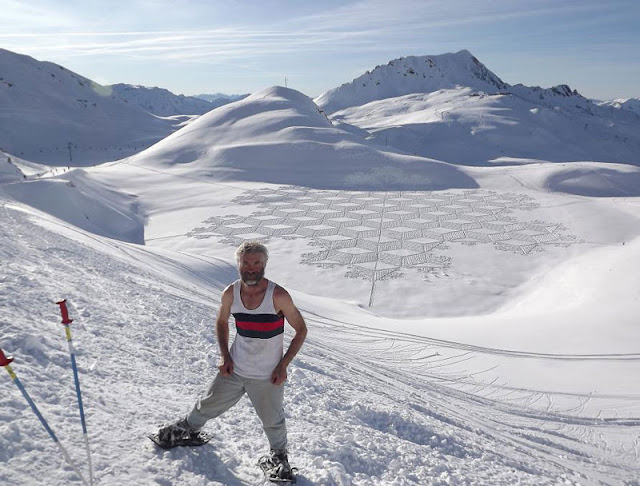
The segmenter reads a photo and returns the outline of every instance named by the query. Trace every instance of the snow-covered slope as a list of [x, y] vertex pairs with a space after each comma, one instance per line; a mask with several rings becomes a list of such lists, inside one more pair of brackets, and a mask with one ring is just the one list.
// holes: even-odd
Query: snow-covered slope
[[65, 169], [53, 169], [49, 166], [28, 161], [4, 152], [0, 150], [0, 181], [3, 182], [9, 182], [21, 180], [29, 178], [36, 178], [48, 173], [63, 172]]
[[335, 127], [320, 111], [310, 98], [297, 91], [282, 87], [272, 87], [254, 94], [243, 100], [219, 108], [206, 114], [147, 150], [131, 158], [128, 163], [156, 168], [170, 167], [193, 174], [206, 174], [218, 180], [235, 180], [268, 182], [284, 184], [308, 184], [318, 188], [371, 189], [441, 189], [455, 187], [475, 187], [473, 180], [454, 167], [443, 163], [382, 151], [367, 145], [363, 138]]
[[631, 111], [640, 117], [640, 99], [634, 98], [629, 98], [625, 99], [618, 99], [610, 101], [602, 101], [597, 104], [607, 106], [611, 106], [618, 109]]
[[174, 130], [175, 120], [159, 118], [137, 107], [118, 100], [109, 89], [101, 86], [56, 64], [38, 61], [30, 57], [0, 49], [0, 149], [32, 161], [44, 162], [50, 165], [89, 165], [130, 155], [162, 139]]
[[[345, 297], [327, 298], [351, 278], [308, 266], [290, 275], [290, 268], [301, 255], [295, 240], [273, 235], [267, 275], [290, 289], [310, 328], [308, 340], [290, 368], [286, 396], [291, 461], [300, 469], [300, 485], [558, 485], [633, 485], [639, 476], [637, 435], [640, 431], [639, 333], [636, 325], [639, 254], [637, 197], [597, 201], [541, 192], [534, 182], [546, 179], [558, 166], [551, 165], [473, 169], [494, 204], [513, 196], [519, 180], [552, 212], [584, 234], [587, 227], [592, 240], [577, 253], [561, 249], [564, 261], [559, 265], [544, 251], [545, 270], [509, 298], [509, 305], [486, 315], [477, 315], [464, 293], [455, 300], [458, 318], [385, 318]], [[29, 186], [29, 181], [0, 186], [0, 247], [3, 255], [0, 348], [16, 357], [12, 367], [87, 479], [87, 469], [67, 349], [56, 300], [68, 298], [96, 482], [105, 486], [125, 484], [248, 485], [262, 481], [255, 461], [268, 447], [249, 401], [245, 400], [205, 428], [215, 436], [209, 446], [159, 452], [145, 436], [160, 424], [186, 413], [215, 373], [218, 354], [212, 325], [222, 290], [234, 277], [232, 231], [205, 239], [175, 234], [178, 220], [198, 219], [198, 206], [175, 213], [184, 197], [232, 214], [264, 213], [263, 201], [284, 202], [284, 192], [269, 184], [226, 183], [212, 179], [176, 177], [163, 166], [159, 171], [140, 169], [138, 183], [155, 227], [173, 238], [148, 241], [142, 246], [97, 236], [15, 201], [5, 190]], [[51, 486], [81, 484], [5, 373], [0, 411], [0, 480], [18, 486], [34, 485], [44, 477]], [[475, 279], [475, 285], [496, 291], [487, 275], [472, 277], [475, 268], [501, 267], [503, 273], [514, 272], [508, 253], [484, 250], [473, 244], [448, 251], [453, 258], [468, 258], [445, 271], [452, 279]], [[407, 291], [399, 274], [383, 287], [399, 310], [413, 292], [422, 294], [423, 305], [439, 306], [431, 297], [448, 277], [431, 273], [428, 281]], [[306, 192], [298, 207], [328, 198], [335, 202], [375, 197], [376, 192], [315, 191], [288, 187], [289, 195]], [[96, 178], [110, 171], [130, 176], [123, 163], [88, 171]], [[388, 203], [419, 194], [388, 192]], [[121, 195], [103, 192], [107, 202], [121, 204]], [[441, 197], [449, 193], [423, 191], [420, 197]], [[299, 291], [302, 281], [311, 280], [311, 292]], [[49, 206], [64, 206], [68, 200], [57, 198]], [[68, 208], [82, 218], [82, 207]], [[483, 193], [465, 193], [466, 200]]]
[[10, 182], [17, 181], [21, 179], [25, 178], [25, 174], [21, 171], [19, 167], [15, 165], [11, 157], [12, 156], [7, 155], [0, 151], [0, 183]]
[[75, 170], [61, 177], [43, 177], [25, 181], [21, 184], [9, 184], [4, 189], [15, 201], [24, 201], [32, 207], [45, 211], [70, 224], [96, 234], [111, 238], [140, 244], [144, 244], [144, 217], [140, 212], [136, 197], [118, 192], [86, 177], [83, 171]]
[[597, 104], [564, 85], [546, 89], [521, 85], [510, 86], [504, 83], [466, 50], [455, 54], [401, 58], [362, 76], [352, 82], [325, 93], [314, 101], [337, 122], [356, 126], [369, 132], [372, 139], [381, 145], [394, 147], [407, 152], [450, 162], [472, 165], [484, 165], [496, 163], [519, 163], [534, 160], [571, 161], [589, 160], [640, 164], [640, 117], [632, 110]]
[[334, 122], [355, 125], [368, 131], [371, 139], [384, 146], [391, 146], [415, 154], [455, 163], [477, 165], [529, 163], [536, 160], [567, 161], [610, 161], [640, 164], [640, 118], [630, 112], [625, 116], [619, 116], [619, 110], [594, 106], [587, 111], [575, 105], [573, 100], [557, 97], [532, 102], [534, 91], [528, 90], [525, 96], [513, 93], [491, 94], [478, 93], [468, 87], [386, 99], [339, 111], [331, 115]]
[[219, 106], [198, 97], [194, 97], [181, 95], [176, 95], [165, 89], [154, 87], [153, 88], [119, 83], [108, 86], [114, 95], [122, 101], [136, 105], [153, 114], [164, 117], [178, 115], [200, 115]]
[[[308, 97], [290, 89], [275, 87], [209, 113], [142, 153], [121, 161], [86, 171], [86, 177], [95, 183], [137, 195], [136, 212], [145, 217], [145, 242], [218, 256], [226, 250], [226, 243], [255, 238], [273, 241], [273, 255], [298, 255], [279, 277], [305, 292], [313, 293], [314, 281], [306, 277], [310, 269], [335, 283], [325, 291], [327, 297], [344, 298], [388, 316], [448, 316], [495, 311], [507, 301], [514, 289], [567, 255], [581, 248], [573, 244], [576, 239], [599, 240], [591, 228], [598, 216], [583, 220], [594, 204], [587, 200], [560, 213], [554, 209], [557, 201], [540, 203], [537, 198], [550, 190], [570, 194], [556, 199], [570, 205], [575, 194], [591, 196], [637, 196], [638, 169], [625, 166], [589, 164], [547, 166], [501, 172], [471, 171], [440, 162], [379, 150], [365, 144], [359, 136], [333, 126]], [[609, 213], [608, 217], [628, 226], [621, 238], [633, 238], [638, 231], [633, 218]], [[423, 293], [414, 291], [435, 276], [443, 280], [428, 293], [430, 303], [425, 309]], [[401, 304], [394, 296], [392, 278], [402, 276], [397, 282], [405, 296]], [[237, 201], [243, 211], [228, 209], [228, 201]], [[503, 250], [500, 264], [495, 264], [496, 250]], [[491, 193], [497, 189], [511, 193], [504, 197]], [[466, 245], [479, 246], [474, 254], [465, 250]], [[455, 303], [462, 298], [467, 302], [462, 311]], [[74, 183], [70, 176], [56, 175], [61, 180]], [[433, 190], [446, 191], [439, 195], [424, 195]], [[351, 279], [344, 280], [346, 262]], [[345, 198], [339, 192], [356, 190]], [[506, 249], [516, 255], [503, 255]]]

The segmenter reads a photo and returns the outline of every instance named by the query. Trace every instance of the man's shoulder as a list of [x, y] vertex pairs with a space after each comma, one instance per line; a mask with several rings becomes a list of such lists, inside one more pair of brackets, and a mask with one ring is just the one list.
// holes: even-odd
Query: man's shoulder
[[236, 283], [237, 282], [234, 282], [230, 284], [223, 290], [222, 295], [222, 299], [225, 300], [233, 301], [234, 293], [234, 287]]
[[233, 292], [234, 287], [237, 283], [239, 281], [237, 280], [227, 285], [223, 292], [225, 293], [229, 292]]
[[283, 287], [277, 284], [275, 284], [273, 295], [274, 302], [290, 301], [291, 297], [288, 291]]

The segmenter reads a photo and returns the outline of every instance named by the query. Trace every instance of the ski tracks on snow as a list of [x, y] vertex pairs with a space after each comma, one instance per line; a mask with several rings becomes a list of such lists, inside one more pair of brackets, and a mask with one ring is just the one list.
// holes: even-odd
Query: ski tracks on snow
[[[480, 347], [379, 330], [304, 312], [310, 327], [308, 341], [290, 369], [287, 397], [292, 463], [301, 469], [299, 484], [340, 485], [469, 485], [618, 484], [638, 477], [640, 419], [630, 418], [595, 419], [582, 413], [586, 400], [607, 400], [607, 396], [560, 396], [556, 393], [509, 387], [486, 357], [503, 362], [514, 359], [585, 361], [627, 360], [635, 364], [637, 355], [544, 355]], [[37, 217], [9, 205], [1, 206], [0, 250], [4, 264], [0, 285], [6, 298], [0, 304], [3, 320], [0, 346], [16, 356], [15, 369], [74, 458], [83, 454], [66, 351], [54, 302], [61, 297], [69, 298], [97, 484], [224, 485], [257, 484], [262, 478], [254, 462], [268, 446], [248, 400], [243, 399], [233, 411], [206, 425], [214, 437], [209, 447], [158, 452], [146, 438], [146, 432], [187, 412], [215, 372], [217, 352], [212, 323], [220, 294], [185, 284], [184, 280], [154, 268], [158, 255], [146, 256], [144, 249], [78, 232], [64, 236], [36, 223]], [[10, 485], [34, 484], [45, 473], [52, 484], [75, 484], [73, 471], [62, 468], [54, 450], [9, 383], [5, 381], [0, 440], [2, 459], [0, 477]], [[637, 403], [638, 396], [611, 396], [620, 402]]]

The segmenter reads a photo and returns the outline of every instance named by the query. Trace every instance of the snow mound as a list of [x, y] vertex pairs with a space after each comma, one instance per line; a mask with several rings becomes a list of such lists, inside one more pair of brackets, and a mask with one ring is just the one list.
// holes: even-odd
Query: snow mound
[[566, 320], [568, 330], [572, 324], [576, 326], [573, 332], [580, 333], [580, 326], [589, 320], [588, 315], [607, 314], [608, 310], [602, 308], [601, 303], [606, 302], [606, 308], [626, 306], [637, 300], [637, 289], [640, 285], [640, 273], [628, 269], [640, 269], [640, 239], [636, 238], [619, 246], [615, 253], [609, 248], [597, 248], [561, 263], [549, 271], [530, 280], [521, 290], [521, 295], [511, 300], [500, 312], [522, 315], [546, 315], [565, 311], [574, 315], [582, 313], [583, 319], [572, 319], [568, 316]]
[[131, 158], [130, 163], [156, 168], [169, 167], [197, 176], [212, 177], [217, 180], [230, 180], [292, 184], [322, 188], [378, 189], [441, 189], [455, 187], [466, 188], [477, 187], [474, 180], [456, 168], [447, 164], [380, 150], [371, 146], [360, 136], [334, 126], [311, 99], [298, 91], [281, 87], [272, 87], [254, 94], [243, 100], [213, 110], [154, 146]]
[[144, 244], [144, 217], [135, 196], [123, 194], [91, 179], [81, 170], [75, 170], [62, 176], [24, 181], [3, 186], [4, 191], [16, 200], [54, 216], [77, 227], [101, 236], [133, 243]]
[[598, 167], [571, 167], [563, 170], [548, 178], [547, 185], [550, 190], [554, 191], [593, 197], [640, 197], [640, 168], [618, 165], [610, 168]]

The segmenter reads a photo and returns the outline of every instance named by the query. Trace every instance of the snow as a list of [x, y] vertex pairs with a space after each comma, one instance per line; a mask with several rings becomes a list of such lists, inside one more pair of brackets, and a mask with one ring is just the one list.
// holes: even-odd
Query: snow
[[369, 132], [371, 139], [380, 145], [427, 157], [459, 164], [485, 166], [508, 159], [529, 159], [547, 161], [586, 161], [621, 162], [636, 165], [640, 164], [640, 120], [636, 100], [594, 103], [565, 85], [545, 89], [521, 85], [506, 85], [466, 50], [454, 54], [401, 58], [319, 96], [315, 101], [335, 121]]
[[[582, 133], [583, 157], [555, 141], [550, 131], [538, 134], [547, 145], [530, 154], [523, 138], [507, 143], [514, 126], [534, 124], [503, 115], [501, 102], [516, 95], [474, 96], [474, 85], [402, 94], [404, 75], [390, 98], [370, 100], [326, 116], [312, 100], [295, 90], [274, 86], [204, 114], [146, 150], [94, 167], [59, 167], [37, 163], [6, 150], [0, 154], [0, 290], [0, 349], [16, 358], [11, 366], [83, 473], [87, 470], [68, 351], [56, 301], [68, 299], [96, 484], [223, 485], [259, 484], [263, 477], [255, 463], [268, 446], [248, 399], [205, 427], [214, 437], [207, 447], [159, 451], [145, 435], [188, 412], [215, 372], [218, 352], [213, 325], [222, 290], [237, 277], [233, 252], [238, 243], [252, 237], [266, 242], [271, 253], [266, 275], [289, 290], [310, 327], [308, 339], [289, 369], [286, 397], [291, 462], [300, 469], [299, 485], [637, 485], [640, 480], [640, 331], [636, 323], [640, 310], [640, 168], [617, 157], [630, 148], [619, 140], [607, 161]], [[80, 484], [6, 373], [0, 410], [0, 479], [7, 484]], [[462, 122], [442, 128], [441, 158], [415, 155], [411, 139], [402, 150], [363, 137], [390, 125], [438, 123], [437, 111], [459, 102]], [[517, 96], [518, 116], [548, 117], [560, 140], [580, 110], [561, 105], [567, 126], [559, 123], [554, 110]], [[473, 150], [448, 146], [459, 127], [479, 121], [476, 146], [486, 159], [478, 164], [456, 165]], [[524, 150], [494, 155], [494, 141]], [[580, 100], [572, 91], [561, 90], [558, 99]], [[487, 81], [495, 78], [472, 62]]]
[[250, 94], [231, 94], [231, 95], [220, 93], [216, 93], [214, 94], [203, 94], [195, 95], [195, 97], [206, 101], [210, 102], [214, 108], [236, 101], [246, 98]]
[[2, 162], [0, 165], [0, 182], [4, 182], [15, 181], [19, 180], [25, 177], [25, 175], [18, 166], [16, 166], [11, 157], [1, 152], [0, 153], [0, 159]]
[[626, 99], [619, 99], [608, 101], [603, 101], [596, 103], [603, 106], [611, 106], [617, 109], [626, 110], [632, 111], [635, 115], [640, 116], [640, 100], [633, 98]]
[[47, 211], [60, 219], [78, 227], [102, 236], [121, 239], [135, 243], [144, 244], [143, 216], [139, 212], [136, 197], [132, 195], [125, 195], [99, 185], [86, 178], [82, 171], [74, 171], [63, 179], [53, 177], [27, 181], [22, 184], [9, 185], [5, 190], [17, 201], [26, 201], [33, 207]]
[[372, 72], [368, 72], [351, 82], [321, 94], [315, 101], [328, 113], [333, 113], [344, 108], [363, 105], [371, 101], [396, 97], [413, 93], [435, 91], [439, 89], [463, 86], [492, 91], [507, 88], [506, 84], [480, 62], [466, 49], [454, 54], [450, 53], [436, 56], [411, 56], [390, 61], [386, 66], [377, 66]]
[[156, 87], [151, 88], [120, 83], [114, 85], [110, 85], [109, 88], [115, 96], [127, 103], [132, 103], [155, 115], [166, 117], [185, 114], [200, 115], [216, 107], [216, 105], [200, 98], [181, 95], [175, 95], [165, 89]]
[[33, 162], [45, 162], [49, 165], [88, 165], [117, 159], [140, 151], [167, 136], [181, 120], [157, 117], [137, 106], [117, 100], [111, 90], [56, 64], [38, 61], [0, 48], [0, 149]]
[[[389, 178], [395, 179], [397, 186], [433, 189], [475, 187], [473, 180], [450, 164], [381, 151], [368, 145], [362, 138], [335, 127], [308, 97], [294, 90], [281, 87], [272, 87], [256, 93], [242, 100], [211, 111], [149, 149], [124, 161], [121, 165], [154, 170], [166, 169], [191, 178], [195, 174], [215, 174], [216, 179], [305, 185], [325, 189], [338, 188], [369, 189], [389, 187]], [[322, 167], [323, 176], [319, 178], [314, 175]]]

